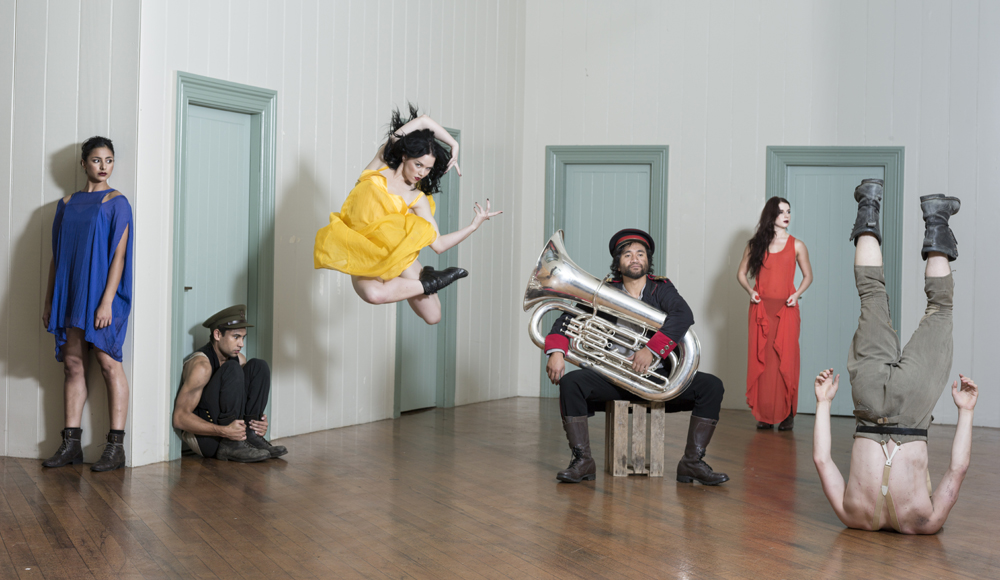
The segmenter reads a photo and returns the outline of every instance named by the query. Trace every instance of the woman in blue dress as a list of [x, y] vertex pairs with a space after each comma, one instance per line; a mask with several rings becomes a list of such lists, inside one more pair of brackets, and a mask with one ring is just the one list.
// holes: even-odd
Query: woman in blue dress
[[90, 347], [94, 348], [107, 387], [111, 428], [102, 458], [90, 467], [94, 471], [109, 471], [125, 466], [124, 440], [129, 394], [129, 389], [122, 365], [122, 347], [125, 337], [132, 296], [132, 211], [126, 197], [107, 184], [114, 167], [114, 149], [111, 140], [103, 137], [92, 137], [83, 143], [81, 164], [87, 176], [86, 188], [59, 200], [51, 234], [53, 253], [42, 320], [48, 331], [55, 335], [55, 358], [65, 366], [64, 398], [65, 408], [65, 426], [62, 444], [54, 456], [43, 462], [45, 468], [83, 463], [81, 419], [87, 396], [86, 369]]

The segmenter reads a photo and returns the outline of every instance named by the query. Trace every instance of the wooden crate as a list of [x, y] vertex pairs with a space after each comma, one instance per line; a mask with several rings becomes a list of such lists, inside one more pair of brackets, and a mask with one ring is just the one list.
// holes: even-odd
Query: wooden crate
[[[665, 417], [664, 404], [646, 401], [636, 402], [619, 400], [606, 402], [605, 471], [613, 476], [646, 475], [653, 477], [663, 477], [664, 461]], [[647, 455], [646, 442], [647, 422], [649, 426], [650, 444]], [[632, 418], [630, 430], [629, 425], [630, 410]], [[649, 421], [646, 420], [649, 411]]]

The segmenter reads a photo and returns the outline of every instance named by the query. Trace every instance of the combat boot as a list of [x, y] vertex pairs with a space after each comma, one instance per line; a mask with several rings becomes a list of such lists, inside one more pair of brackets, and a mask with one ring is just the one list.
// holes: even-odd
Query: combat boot
[[42, 463], [42, 467], [61, 467], [70, 464], [76, 465], [83, 463], [83, 453], [81, 444], [82, 428], [65, 428], [61, 433], [63, 438], [62, 443], [54, 455]]
[[91, 470], [97, 472], [111, 471], [125, 466], [126, 458], [123, 445], [124, 437], [124, 433], [113, 433], [109, 432], [107, 438], [107, 443], [100, 459], [91, 466]]
[[219, 447], [214, 458], [224, 461], [231, 461], [249, 463], [263, 461], [271, 457], [271, 453], [263, 449], [258, 449], [252, 446], [245, 441], [235, 441], [228, 439], [222, 439], [219, 444]]
[[854, 197], [858, 204], [858, 211], [855, 225], [849, 239], [857, 244], [856, 238], [863, 234], [872, 234], [881, 246], [882, 240], [879, 224], [880, 208], [882, 202], [884, 181], [880, 179], [866, 179], [855, 189]]
[[563, 419], [563, 424], [572, 454], [571, 462], [567, 468], [557, 473], [557, 479], [562, 482], [577, 483], [584, 480], [594, 480], [596, 476], [596, 465], [591, 453], [589, 438], [588, 416], [568, 417]]
[[939, 252], [945, 254], [951, 262], [958, 258], [957, 241], [949, 225], [950, 217], [958, 213], [961, 203], [958, 198], [945, 196], [944, 194], [933, 194], [920, 197], [921, 207], [925, 224], [925, 235], [921, 255], [925, 261], [930, 252]]
[[419, 279], [423, 287], [425, 295], [432, 295], [461, 278], [467, 277], [468, 273], [465, 269], [457, 267], [450, 267], [442, 271], [435, 270], [430, 266], [426, 266], [421, 271], [419, 275]]
[[269, 452], [271, 458], [279, 457], [287, 454], [287, 447], [279, 445], [273, 445], [262, 436], [258, 434], [249, 426], [251, 420], [259, 420], [259, 417], [251, 416], [244, 416], [244, 420], [246, 425], [246, 433], [247, 437], [246, 441], [251, 447]]
[[729, 480], [728, 474], [714, 472], [710, 466], [703, 461], [707, 446], [710, 442], [713, 435], [717, 421], [692, 415], [690, 419], [685, 452], [677, 467], [677, 481], [683, 483], [690, 483], [695, 480], [704, 485], [718, 485]]

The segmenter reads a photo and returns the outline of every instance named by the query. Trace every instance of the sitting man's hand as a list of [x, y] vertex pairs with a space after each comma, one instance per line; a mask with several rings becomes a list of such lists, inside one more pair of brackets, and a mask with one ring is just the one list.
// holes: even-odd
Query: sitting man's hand
[[221, 436], [227, 439], [237, 441], [241, 441], [246, 439], [246, 426], [243, 420], [235, 420], [227, 426], [220, 426], [222, 430]]
[[630, 358], [632, 361], [633, 371], [640, 375], [645, 373], [653, 362], [655, 356], [649, 348], [642, 348], [633, 354]]
[[263, 437], [266, 433], [268, 429], [268, 422], [266, 414], [262, 414], [260, 420], [250, 420], [250, 428], [260, 436]]
[[831, 402], [835, 397], [839, 384], [839, 373], [834, 377], [832, 368], [823, 371], [816, 377], [814, 385], [817, 402]]
[[973, 410], [978, 400], [978, 388], [972, 379], [960, 374], [961, 386], [959, 389], [959, 382], [955, 381], [952, 386], [952, 393], [954, 401], [957, 407], [962, 410]]
[[549, 357], [546, 368], [547, 375], [553, 384], [559, 384], [560, 381], [565, 371], [565, 363], [563, 353], [559, 351], [554, 351]]

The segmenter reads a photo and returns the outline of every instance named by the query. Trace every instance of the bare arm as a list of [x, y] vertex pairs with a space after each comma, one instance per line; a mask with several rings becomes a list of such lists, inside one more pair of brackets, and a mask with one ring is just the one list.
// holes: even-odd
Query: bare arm
[[174, 427], [197, 435], [222, 437], [233, 440], [244, 440], [246, 436], [244, 422], [240, 419], [233, 421], [230, 425], [222, 426], [206, 421], [193, 412], [201, 399], [203, 390], [211, 377], [211, 365], [208, 360], [203, 357], [198, 357], [188, 362], [184, 368], [181, 387], [176, 398], [172, 421]]
[[831, 404], [839, 385], [839, 374], [833, 377], [833, 369], [826, 369], [817, 377], [815, 383], [817, 402], [815, 418], [813, 459], [819, 475], [824, 492], [839, 519], [846, 525], [850, 527], [849, 519], [844, 508], [844, 499], [846, 488], [845, 480], [831, 457], [831, 439], [830, 414]]
[[740, 285], [750, 296], [753, 303], [759, 303], [760, 299], [758, 295], [750, 284], [747, 276], [749, 267], [749, 245], [747, 245], [738, 268], [737, 279]]
[[[477, 202], [474, 209], [476, 214], [470, 225], [451, 233], [438, 236], [429, 246], [437, 253], [441, 254], [467, 238], [480, 227], [482, 223], [497, 215], [503, 211], [491, 211], [491, 205], [488, 199], [485, 211]], [[425, 196], [413, 206], [413, 210], [415, 214], [431, 223], [435, 230], [440, 232], [431, 212], [429, 203]]]
[[786, 302], [788, 306], [795, 306], [798, 300], [805, 291], [811, 284], [813, 277], [807, 249], [806, 245], [796, 238], [795, 242], [796, 260], [799, 267], [803, 274], [803, 278], [798, 289]]
[[951, 461], [948, 469], [932, 496], [933, 511], [930, 519], [918, 527], [918, 533], [936, 533], [942, 526], [957, 501], [960, 488], [970, 464], [973, 415], [978, 396], [978, 389], [973, 380], [961, 375], [961, 389], [957, 380], [952, 384], [952, 396], [959, 410], [956, 432], [953, 442]]
[[113, 300], [121, 279], [124, 266], [128, 235], [129, 235], [129, 228], [127, 225], [116, 249], [110, 266], [106, 286], [101, 301], [95, 314], [95, 328], [100, 329], [109, 326], [112, 321], [112, 306]]
[[[435, 138], [448, 145], [451, 150], [451, 160], [447, 169], [457, 165], [459, 146], [458, 142], [438, 123], [426, 115], [421, 115], [405, 124], [395, 133], [401, 136], [417, 130], [430, 129], [433, 133]], [[373, 170], [381, 168], [384, 164], [383, 154], [385, 147], [384, 143], [379, 149], [375, 157], [366, 168], [366, 170]], [[456, 168], [460, 176], [461, 174], [460, 169]]]

